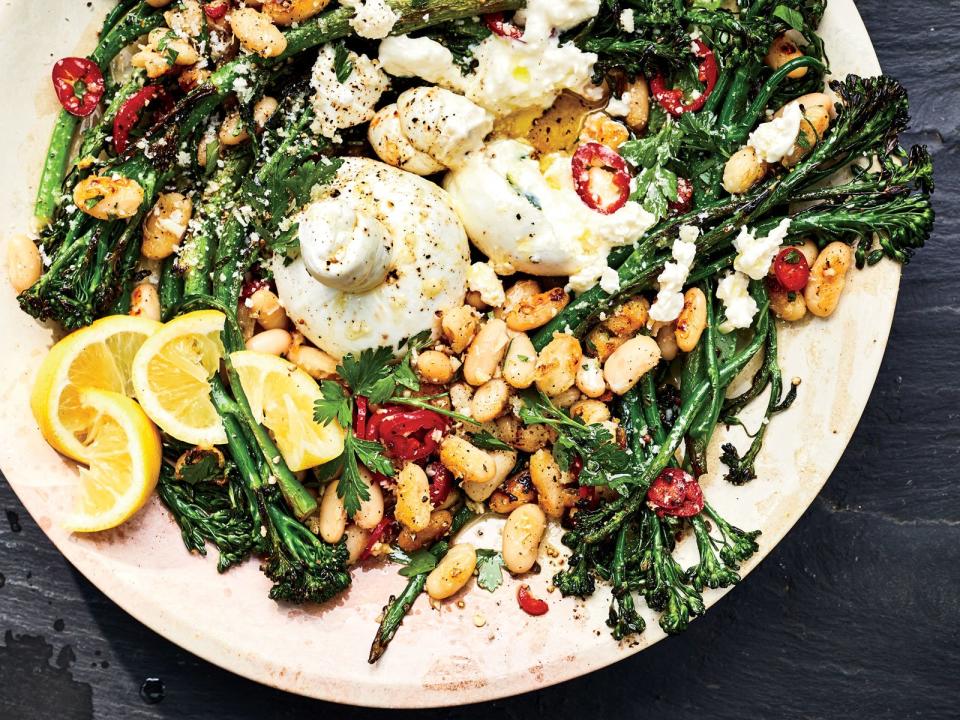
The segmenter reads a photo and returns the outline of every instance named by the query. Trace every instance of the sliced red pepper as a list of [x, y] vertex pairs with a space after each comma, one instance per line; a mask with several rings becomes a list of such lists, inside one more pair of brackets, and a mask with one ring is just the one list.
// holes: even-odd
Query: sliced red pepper
[[368, 399], [364, 396], [355, 396], [354, 431], [356, 436], [361, 439], [371, 439], [367, 436], [368, 432], [368, 422], [369, 408]]
[[650, 88], [654, 97], [665, 111], [676, 117], [688, 112], [695, 112], [701, 110], [716, 86], [719, 74], [718, 64], [714, 52], [699, 39], [694, 39], [692, 43], [693, 56], [699, 59], [698, 78], [705, 86], [697, 98], [689, 102], [684, 101], [683, 90], [676, 88], [667, 89], [665, 77], [660, 74], [656, 75], [651, 79]]
[[503, 13], [491, 13], [483, 16], [484, 21], [488, 29], [493, 33], [501, 37], [517, 40], [522, 40], [523, 36], [523, 30], [514, 24], [505, 21]]
[[668, 203], [669, 210], [678, 214], [683, 214], [687, 212], [692, 208], [693, 190], [693, 184], [687, 179], [682, 177], [678, 177], [677, 184], [677, 200]]
[[[630, 195], [630, 184], [631, 178], [626, 161], [617, 152], [602, 144], [591, 141], [579, 146], [573, 156], [571, 165], [575, 188], [582, 201], [590, 208], [604, 214], [612, 214], [624, 206]], [[595, 168], [604, 168], [612, 173], [614, 187], [617, 191], [617, 196], [606, 202], [592, 187], [591, 170]]]
[[68, 57], [57, 61], [53, 66], [52, 79], [57, 97], [64, 110], [75, 116], [85, 117], [93, 113], [102, 97], [105, 89], [104, 77], [98, 65], [90, 59], [79, 57]]
[[151, 85], [143, 88], [133, 95], [120, 107], [114, 120], [113, 135], [113, 140], [115, 148], [118, 153], [123, 153], [128, 145], [130, 132], [139, 121], [143, 110], [154, 100], [163, 95], [163, 89], [157, 85]]
[[203, 7], [204, 12], [210, 20], [215, 21], [222, 19], [226, 14], [229, 7], [229, 2], [221, 2], [217, 0], [213, 0], [213, 2], [206, 3]]
[[544, 601], [533, 596], [528, 585], [524, 584], [519, 587], [517, 594], [518, 604], [523, 611], [532, 616], [540, 616], [546, 614], [549, 609], [548, 604]]
[[647, 494], [647, 499], [659, 516], [670, 515], [676, 517], [692, 517], [700, 513], [704, 506], [704, 501], [702, 491], [696, 478], [679, 468], [665, 468], [651, 485]]
[[443, 504], [447, 499], [453, 486], [453, 476], [445, 466], [438, 462], [433, 462], [426, 466], [426, 473], [430, 481], [430, 499], [433, 506], [437, 507]]
[[361, 561], [365, 560], [372, 556], [372, 552], [375, 545], [380, 542], [387, 531], [396, 521], [391, 517], [384, 517], [371, 532], [364, 550], [358, 559]]
[[808, 283], [810, 272], [810, 268], [805, 256], [800, 250], [794, 247], [787, 247], [780, 251], [774, 260], [773, 269], [777, 280], [784, 289], [789, 292], [796, 292], [803, 289]]
[[371, 417], [367, 426], [367, 439], [378, 440], [383, 443], [388, 457], [399, 460], [414, 461], [423, 459], [434, 453], [439, 445], [433, 436], [436, 431], [445, 432], [448, 426], [447, 420], [437, 413], [424, 409], [409, 410], [392, 407], [383, 412], [378, 412]]
[[599, 498], [596, 487], [588, 486], [580, 486], [578, 489], [578, 496], [577, 507], [581, 509], [590, 510], [596, 509], [599, 505]]

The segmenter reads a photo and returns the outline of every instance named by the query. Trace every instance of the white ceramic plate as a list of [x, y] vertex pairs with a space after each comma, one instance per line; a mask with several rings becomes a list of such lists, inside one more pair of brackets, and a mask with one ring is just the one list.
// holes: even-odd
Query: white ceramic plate
[[[383, 603], [405, 583], [392, 566], [356, 572], [352, 590], [336, 602], [319, 608], [279, 605], [267, 599], [269, 584], [253, 562], [219, 577], [213, 559], [188, 556], [171, 519], [156, 499], [131, 522], [117, 530], [93, 536], [71, 536], [56, 525], [57, 507], [76, 471], [44, 443], [29, 413], [28, 392], [35, 370], [51, 343], [52, 332], [21, 312], [6, 281], [0, 282], [0, 334], [7, 339], [0, 360], [0, 466], [24, 505], [63, 554], [102, 591], [140, 621], [191, 652], [238, 674], [285, 690], [327, 700], [366, 706], [421, 707], [471, 703], [533, 690], [590, 672], [646, 648], [663, 637], [653, 614], [647, 613], [647, 629], [637, 641], [620, 646], [610, 638], [604, 623], [608, 606], [605, 592], [586, 604], [545, 594], [544, 587], [554, 570], [548, 565], [532, 585], [552, 606], [548, 615], [533, 619], [518, 610], [510, 583], [495, 594], [475, 590], [462, 595], [463, 609], [448, 601], [438, 613], [421, 598], [378, 666], [367, 665], [367, 652]], [[804, 379], [796, 405], [772, 422], [757, 468], [759, 478], [741, 489], [714, 478], [704, 481], [705, 493], [724, 516], [740, 527], [763, 529], [760, 552], [744, 569], [746, 573], [775, 546], [817, 495], [851, 437], [872, 388], [888, 335], [899, 283], [899, 266], [886, 261], [871, 269], [852, 273], [840, 310], [827, 321], [812, 319], [784, 329], [780, 346], [785, 376]], [[57, 106], [48, 78], [53, 60], [66, 55], [84, 55], [93, 45], [96, 28], [110, 2], [99, 0], [90, 7], [76, 0], [4, 0], [0, 6], [0, 26], [6, 30], [0, 49], [0, 66], [9, 69], [0, 88], [0, 145], [6, 169], [0, 178], [0, 236], [28, 228], [34, 189]], [[881, 70], [853, 0], [830, 0], [822, 31], [835, 73], [873, 75]], [[473, 527], [480, 546], [495, 547], [496, 526]], [[706, 604], [714, 604], [724, 593], [708, 590]], [[680, 548], [689, 563], [694, 548]]]

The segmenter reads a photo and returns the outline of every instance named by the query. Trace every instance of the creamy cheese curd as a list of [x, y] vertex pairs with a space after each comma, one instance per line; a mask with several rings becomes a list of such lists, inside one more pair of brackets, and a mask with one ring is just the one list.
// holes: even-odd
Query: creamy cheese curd
[[632, 243], [654, 224], [655, 218], [637, 203], [631, 201], [615, 213], [607, 215], [594, 211], [584, 204], [574, 188], [570, 157], [562, 154], [549, 155], [538, 161], [531, 146], [523, 141], [509, 139], [492, 142], [482, 150], [468, 155], [463, 165], [447, 174], [444, 184], [471, 240], [490, 260], [493, 268], [501, 275], [523, 272], [543, 276], [570, 276], [570, 288], [581, 292], [596, 284], [606, 269], [606, 258], [611, 248]]
[[768, 273], [771, 265], [780, 247], [786, 239], [791, 223], [790, 218], [786, 218], [765, 237], [756, 237], [755, 232], [746, 227], [742, 227], [738, 236], [733, 242], [734, 248], [738, 251], [734, 263], [734, 269], [743, 273], [754, 280], [762, 280]]
[[782, 116], [761, 124], [750, 134], [747, 144], [754, 149], [757, 158], [764, 162], [771, 163], [778, 163], [791, 152], [798, 136], [803, 115], [799, 103], [792, 103], [784, 107]]
[[[465, 77], [454, 63], [451, 53], [440, 44], [429, 38], [414, 39], [404, 36], [386, 38], [380, 45], [379, 57], [385, 71], [396, 77], [418, 77], [464, 95], [478, 105], [501, 117], [522, 110], [546, 110], [565, 89], [581, 94], [589, 94], [592, 89], [593, 66], [597, 59], [596, 54], [583, 52], [571, 43], [561, 44], [556, 36], [549, 33], [541, 38], [532, 34], [521, 42], [493, 34], [482, 41], [473, 49], [477, 68]], [[530, 15], [531, 21], [537, 17], [536, 28], [544, 14]]]
[[353, 127], [368, 121], [374, 116], [376, 106], [381, 96], [389, 87], [389, 79], [379, 66], [379, 61], [349, 51], [353, 71], [343, 84], [337, 78], [335, 67], [335, 47], [326, 44], [320, 51], [311, 76], [311, 87], [314, 91], [311, 101], [316, 116], [312, 124], [312, 131], [333, 139], [339, 130]]
[[479, 293], [481, 301], [492, 307], [501, 307], [507, 301], [503, 285], [492, 266], [484, 261], [472, 264], [467, 274], [468, 287], [470, 291]]
[[682, 310], [684, 303], [683, 289], [696, 255], [696, 240], [699, 236], [699, 230], [696, 226], [684, 225], [680, 229], [678, 238], [674, 242], [672, 248], [673, 261], [666, 262], [658, 280], [659, 287], [657, 296], [649, 311], [649, 316], [652, 320], [660, 322], [671, 322], [677, 318]]
[[524, 27], [524, 41], [544, 41], [556, 31], [563, 31], [571, 29], [596, 16], [600, 8], [600, 0], [569, 0], [562, 2], [555, 0], [528, 0], [525, 8], [518, 11], [514, 19]]
[[715, 296], [723, 302], [725, 314], [725, 320], [719, 325], [718, 330], [722, 333], [728, 333], [736, 329], [746, 328], [750, 326], [758, 310], [757, 303], [749, 293], [749, 278], [738, 270], [727, 274], [719, 281]]
[[463, 304], [469, 266], [469, 247], [466, 235], [443, 188], [415, 175], [367, 158], [346, 158], [332, 183], [318, 188], [316, 196], [295, 218], [301, 254], [288, 264], [283, 256], [275, 256], [271, 265], [280, 298], [298, 330], [320, 348], [337, 358], [369, 348], [393, 345], [424, 330], [434, 329], [439, 312]]
[[389, 35], [396, 23], [400, 20], [400, 16], [383, 0], [341, 0], [342, 6], [354, 9], [355, 15], [350, 21], [350, 25], [360, 37], [371, 39], [382, 39]]

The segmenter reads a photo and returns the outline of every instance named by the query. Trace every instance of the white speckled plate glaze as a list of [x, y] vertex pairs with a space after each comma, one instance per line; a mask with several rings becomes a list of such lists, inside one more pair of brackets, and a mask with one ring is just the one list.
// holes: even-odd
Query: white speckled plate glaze
[[[544, 592], [554, 568], [544, 556], [544, 571], [530, 583], [552, 605], [548, 615], [533, 619], [517, 609], [511, 580], [495, 594], [470, 589], [435, 611], [421, 598], [380, 663], [372, 667], [365, 661], [378, 616], [387, 597], [406, 582], [389, 566], [357, 571], [351, 590], [337, 601], [321, 607], [280, 605], [267, 599], [269, 584], [253, 561], [220, 577], [213, 558], [189, 556], [170, 517], [156, 498], [125, 527], [93, 536], [72, 536], [57, 526], [58, 507], [76, 471], [44, 443], [28, 409], [28, 392], [36, 368], [52, 342], [52, 331], [21, 312], [5, 279], [0, 284], [0, 332], [6, 339], [0, 362], [0, 467], [25, 506], [62, 553], [94, 584], [134, 617], [185, 649], [245, 677], [295, 693], [355, 705], [411, 708], [464, 704], [521, 693], [579, 676], [627, 657], [664, 638], [652, 613], [646, 632], [634, 643], [617, 645], [603, 626], [608, 606], [605, 591], [586, 604]], [[899, 266], [887, 261], [866, 271], [852, 273], [839, 310], [827, 321], [812, 319], [782, 329], [780, 352], [786, 378], [804, 379], [795, 406], [772, 422], [757, 467], [759, 478], [745, 487], [734, 487], [717, 478], [704, 478], [704, 491], [720, 512], [738, 526], [762, 529], [760, 553], [743, 569], [748, 573], [783, 537], [817, 495], [849, 441], [868, 398], [881, 361], [894, 310], [899, 282]], [[53, 60], [90, 51], [97, 26], [110, 3], [100, 0], [91, 7], [76, 0], [0, 0], [0, 27], [7, 29], [0, 47], [0, 66], [9, 70], [0, 88], [0, 139], [6, 169], [0, 180], [4, 201], [0, 207], [0, 237], [28, 229], [35, 186], [58, 105], [48, 82]], [[835, 73], [873, 75], [881, 70], [853, 0], [830, 0], [822, 31]], [[495, 547], [500, 536], [494, 520], [469, 529], [481, 546]], [[706, 604], [718, 602], [724, 591], [707, 591]], [[695, 550], [688, 545], [680, 549], [686, 564]], [[548, 539], [559, 548], [558, 532]]]

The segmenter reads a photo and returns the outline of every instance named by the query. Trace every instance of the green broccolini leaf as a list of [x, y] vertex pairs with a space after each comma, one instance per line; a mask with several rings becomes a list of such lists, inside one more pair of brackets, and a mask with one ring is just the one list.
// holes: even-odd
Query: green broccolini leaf
[[482, 588], [492, 593], [502, 585], [503, 581], [503, 558], [500, 552], [488, 549], [479, 549], [476, 551], [477, 557], [477, 585]]
[[471, 436], [471, 443], [478, 448], [485, 450], [497, 450], [512, 451], [512, 447], [498, 438], [488, 431], [484, 430]]
[[399, 572], [400, 575], [408, 578], [431, 572], [438, 565], [438, 560], [436, 556], [428, 550], [424, 549], [419, 551], [408, 557], [405, 565]]
[[641, 168], [636, 179], [636, 190], [631, 198], [639, 203], [658, 220], [667, 215], [669, 203], [677, 201], [678, 195], [678, 176], [669, 166], [676, 162], [677, 151], [683, 136], [677, 124], [667, 120], [659, 131], [642, 139], [629, 141], [620, 146], [619, 152], [626, 160]]
[[805, 26], [804, 16], [799, 11], [788, 6], [781, 4], [776, 7], [773, 12], [773, 16], [783, 20], [795, 30], [802, 32]]

